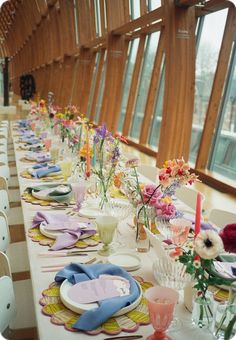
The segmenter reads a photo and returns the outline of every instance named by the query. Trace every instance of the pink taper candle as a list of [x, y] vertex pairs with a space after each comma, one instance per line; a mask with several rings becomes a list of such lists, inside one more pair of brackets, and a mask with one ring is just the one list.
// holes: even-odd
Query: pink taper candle
[[201, 218], [201, 212], [202, 198], [200, 193], [198, 191], [197, 196], [196, 206], [195, 221], [195, 228], [194, 235], [195, 239], [196, 237], [199, 233], [200, 232]]
[[86, 159], [86, 177], [90, 177], [91, 167], [90, 151], [89, 144], [89, 131], [87, 126], [86, 133], [86, 142], [87, 146]]

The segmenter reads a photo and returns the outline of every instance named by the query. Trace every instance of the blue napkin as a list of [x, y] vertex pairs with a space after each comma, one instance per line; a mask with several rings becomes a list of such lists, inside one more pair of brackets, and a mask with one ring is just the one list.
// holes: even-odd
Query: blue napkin
[[87, 331], [88, 330], [93, 330], [98, 327], [108, 319], [115, 313], [124, 307], [129, 305], [137, 299], [139, 295], [139, 288], [137, 284], [133, 278], [125, 271], [121, 268], [117, 266], [109, 264], [101, 264], [85, 265], [77, 263], [72, 263], [67, 266], [56, 274], [55, 281], [58, 282], [63, 282], [66, 278], [73, 284], [81, 282], [98, 278], [102, 274], [121, 276], [129, 280], [130, 284], [130, 294], [126, 296], [120, 297], [116, 297], [98, 302], [99, 306], [96, 308], [88, 311], [81, 315], [79, 319], [73, 326], [74, 328]]
[[32, 177], [40, 178], [45, 176], [51, 173], [53, 173], [61, 171], [61, 170], [60, 166], [56, 165], [48, 166], [49, 165], [40, 164], [42, 165], [37, 165], [33, 167], [36, 171], [34, 171], [31, 173]]
[[29, 125], [29, 121], [26, 119], [24, 120], [22, 120], [18, 121], [19, 126], [23, 128], [27, 127]]

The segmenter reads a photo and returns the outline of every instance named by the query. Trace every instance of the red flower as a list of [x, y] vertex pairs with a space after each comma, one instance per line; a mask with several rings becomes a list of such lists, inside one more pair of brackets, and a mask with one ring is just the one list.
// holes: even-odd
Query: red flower
[[236, 223], [232, 224], [229, 224], [224, 227], [220, 232], [219, 234], [223, 242], [225, 250], [229, 252], [236, 253]]

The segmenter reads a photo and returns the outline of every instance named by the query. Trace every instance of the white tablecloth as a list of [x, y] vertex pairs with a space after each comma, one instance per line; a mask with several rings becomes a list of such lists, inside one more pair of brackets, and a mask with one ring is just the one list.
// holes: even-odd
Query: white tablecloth
[[[47, 288], [54, 279], [56, 273], [43, 273], [40, 266], [57, 263], [66, 263], [79, 261], [83, 257], [49, 258], [45, 258], [39, 257], [39, 253], [43, 252], [47, 253], [48, 247], [39, 245], [39, 243], [32, 241], [27, 235], [28, 230], [30, 229], [33, 217], [37, 211], [44, 210], [49, 210], [50, 208], [33, 205], [22, 200], [22, 205], [24, 220], [26, 237], [30, 266], [34, 300], [39, 339], [44, 340], [54, 339], [58, 340], [89, 339], [93, 337], [82, 332], [77, 332], [73, 333], [65, 330], [63, 326], [59, 326], [55, 325], [50, 322], [50, 317], [43, 315], [41, 311], [42, 307], [39, 303], [42, 291]], [[185, 308], [181, 300], [176, 309], [176, 314], [182, 322], [180, 330], [167, 333], [175, 340], [207, 340], [214, 338], [207, 330], [194, 329], [191, 324], [191, 314]], [[21, 194], [27, 186], [43, 183], [42, 182], [23, 178], [18, 174], [24, 169], [30, 166], [30, 165], [19, 160], [25, 155], [26, 151], [18, 151], [19, 144], [14, 142], [20, 137], [14, 136], [18, 133], [12, 129], [12, 133], [14, 144], [16, 159], [16, 163]], [[136, 275], [140, 276], [145, 280], [155, 283], [154, 277], [152, 271], [152, 264], [155, 259], [155, 255], [152, 249], [149, 253], [145, 253], [139, 254], [141, 259], [142, 264], [139, 270], [132, 272], [132, 275]], [[131, 248], [134, 245], [135, 231], [127, 225], [125, 220], [120, 226], [121, 235], [127, 245], [130, 244]], [[141, 334], [145, 340], [153, 331], [152, 325], [140, 326], [136, 332], [131, 334]], [[103, 333], [96, 335], [96, 340], [105, 339], [110, 336]], [[122, 336], [129, 335], [123, 332], [118, 335]], [[66, 210], [57, 212], [63, 214]]]

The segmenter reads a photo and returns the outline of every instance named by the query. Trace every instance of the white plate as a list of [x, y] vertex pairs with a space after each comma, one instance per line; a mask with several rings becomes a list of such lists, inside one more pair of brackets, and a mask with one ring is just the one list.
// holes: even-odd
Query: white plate
[[[56, 239], [59, 236], [63, 234], [61, 231], [57, 230], [58, 231], [49, 230], [46, 228], [46, 224], [42, 223], [41, 222], [39, 229], [40, 227], [40, 232], [47, 237], [52, 239]], [[91, 236], [91, 234], [84, 234], [84, 235], [80, 237], [80, 240], [87, 238]], [[91, 224], [91, 228], [97, 229], [96, 228], [96, 224], [90, 221], [89, 221]]]
[[94, 218], [94, 219], [98, 217], [99, 216], [105, 215], [104, 214], [101, 209], [94, 207], [82, 207], [79, 211], [79, 215], [83, 217]]
[[[70, 298], [69, 299], [68, 292], [73, 285], [68, 280], [64, 280], [60, 287], [60, 297], [62, 302], [66, 307], [75, 312], [79, 314], [83, 314], [85, 312], [98, 307], [98, 303], [81, 304], [77, 303]], [[119, 316], [125, 314], [129, 312], [138, 306], [141, 300], [142, 296], [142, 290], [140, 284], [136, 281], [137, 284], [139, 289], [139, 295], [137, 299], [131, 304], [130, 305], [123, 308], [114, 314], [113, 316]]]
[[116, 265], [122, 268], [127, 271], [131, 271], [136, 270], [141, 267], [141, 261], [138, 255], [135, 254], [130, 252], [121, 252], [110, 255], [108, 258], [108, 262], [112, 264]]
[[[40, 191], [36, 190], [33, 189], [31, 194], [32, 194], [33, 197], [43, 200], [50, 201], [55, 201], [55, 198], [49, 196], [49, 192], [50, 193], [56, 190], [56, 189], [65, 186], [62, 184], [55, 184], [50, 187], [51, 186], [46, 185], [45, 184], [45, 189], [41, 189]], [[69, 193], [71, 189], [69, 188], [68, 187], [68, 192], [64, 192], [65, 194]], [[39, 187], [44, 187], [43, 185]], [[56, 194], [55, 196], [57, 196]]]

